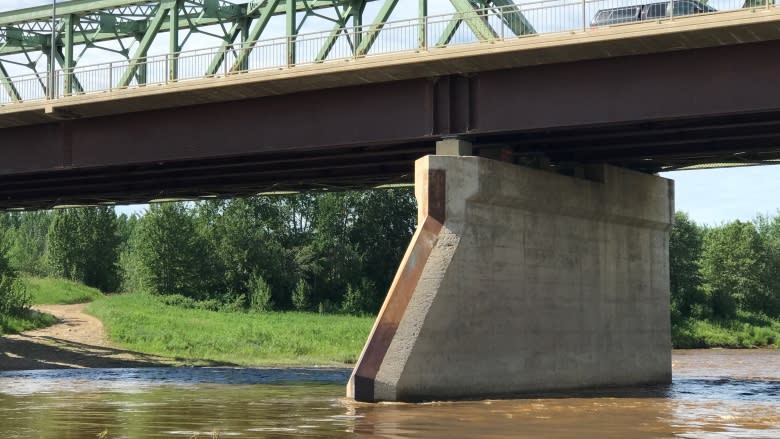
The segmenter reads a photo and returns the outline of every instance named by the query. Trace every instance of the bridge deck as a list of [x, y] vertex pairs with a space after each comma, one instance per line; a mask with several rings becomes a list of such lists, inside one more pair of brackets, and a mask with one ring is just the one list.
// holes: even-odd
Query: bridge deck
[[16, 103], [0, 106], [0, 128], [48, 123], [65, 119], [83, 118], [294, 93], [314, 90], [456, 74], [464, 74], [539, 65], [759, 42], [780, 39], [780, 8], [772, 7], [763, 9], [747, 9], [706, 15], [690, 16], [655, 22], [645, 22], [553, 34], [541, 34], [503, 40], [437, 48], [421, 51], [373, 55], [351, 60], [341, 60], [269, 70], [252, 71], [221, 77], [198, 79], [68, 96], [53, 100]]

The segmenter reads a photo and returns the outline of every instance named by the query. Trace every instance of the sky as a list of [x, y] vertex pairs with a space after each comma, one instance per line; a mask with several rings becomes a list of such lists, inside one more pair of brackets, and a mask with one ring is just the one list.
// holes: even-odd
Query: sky
[[[693, 220], [702, 224], [715, 225], [734, 220], [751, 220], [758, 214], [777, 215], [780, 210], [780, 165], [670, 172], [660, 175], [675, 180], [676, 209], [688, 213]], [[0, 12], [28, 7], [51, 4], [51, 0], [0, 0]], [[121, 206], [118, 211], [128, 213], [141, 211], [145, 206]], [[411, 0], [402, 0], [401, 5], [406, 2]], [[416, 1], [412, 1], [416, 7]]]

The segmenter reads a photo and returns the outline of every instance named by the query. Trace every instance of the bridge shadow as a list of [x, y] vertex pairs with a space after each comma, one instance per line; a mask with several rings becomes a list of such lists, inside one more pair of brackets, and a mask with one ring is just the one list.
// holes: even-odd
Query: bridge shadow
[[208, 360], [173, 358], [160, 357], [132, 351], [103, 346], [84, 344], [52, 337], [34, 337], [22, 335], [0, 338], [0, 371], [53, 369], [90, 368], [127, 368], [168, 367], [186, 365], [211, 366], [236, 366], [233, 364]]

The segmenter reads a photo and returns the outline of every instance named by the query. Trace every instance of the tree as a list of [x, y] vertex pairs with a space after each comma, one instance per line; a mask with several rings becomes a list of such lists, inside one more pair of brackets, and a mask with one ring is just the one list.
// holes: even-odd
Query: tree
[[780, 216], [769, 217], [760, 215], [753, 220], [766, 250], [766, 266], [764, 280], [768, 296], [762, 310], [769, 315], [777, 316], [780, 315]]
[[53, 213], [47, 236], [46, 260], [51, 274], [83, 283], [105, 291], [115, 291], [119, 284], [118, 265], [120, 239], [117, 230], [116, 216], [113, 207], [89, 207], [57, 210]]
[[677, 212], [671, 232], [669, 248], [670, 268], [670, 282], [672, 307], [684, 317], [690, 317], [694, 306], [705, 302], [705, 298], [701, 289], [700, 261], [702, 250], [702, 229], [683, 212]]
[[738, 307], [759, 312], [768, 296], [764, 281], [766, 270], [767, 252], [753, 223], [735, 221], [707, 231], [704, 236], [701, 261], [705, 290], [709, 295], [714, 315], [720, 317], [733, 317]]
[[16, 270], [12, 267], [7, 255], [9, 246], [5, 231], [0, 229], [0, 329], [3, 325], [3, 320], [9, 316], [17, 316], [26, 312], [29, 308], [31, 304], [31, 299], [24, 285], [18, 278]]
[[350, 239], [359, 255], [361, 279], [357, 282], [358, 287], [352, 289], [353, 294], [358, 291], [368, 296], [355, 303], [360, 303], [359, 312], [368, 313], [378, 312], [397, 270], [399, 264], [415, 230], [417, 207], [412, 188], [397, 188], [366, 191], [358, 193], [355, 210], [355, 220], [350, 232]]
[[51, 213], [47, 211], [19, 212], [17, 226], [10, 233], [10, 242], [9, 259], [14, 268], [19, 271], [37, 276], [44, 276], [48, 273], [44, 257], [46, 249], [48, 229], [51, 222]]
[[273, 304], [289, 304], [289, 292], [294, 284], [286, 267], [287, 253], [279, 241], [278, 231], [281, 227], [282, 219], [278, 208], [271, 197], [258, 196], [227, 201], [201, 203], [198, 207], [197, 219], [199, 234], [207, 241], [215, 256], [214, 266], [218, 273], [219, 283], [211, 287], [225, 291], [228, 296], [235, 297], [249, 293], [252, 288], [253, 278], [260, 277], [269, 285], [269, 291], [274, 291]]
[[197, 299], [204, 299], [209, 294], [205, 287], [211, 273], [207, 266], [213, 257], [206, 252], [206, 246], [196, 229], [193, 213], [182, 203], [151, 204], [149, 209], [139, 222], [133, 239], [132, 246], [140, 271], [141, 283], [146, 291], [157, 294], [178, 294]]

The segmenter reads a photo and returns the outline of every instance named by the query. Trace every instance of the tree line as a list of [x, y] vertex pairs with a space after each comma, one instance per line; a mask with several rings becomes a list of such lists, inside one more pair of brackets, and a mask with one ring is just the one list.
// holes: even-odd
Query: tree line
[[[152, 204], [143, 214], [117, 215], [112, 207], [94, 207], [31, 212], [15, 212], [0, 214], [0, 299], [0, 314], [25, 307], [25, 294], [15, 273], [71, 279], [107, 291], [145, 292], [164, 296], [168, 303], [213, 309], [291, 310], [359, 313], [375, 313], [379, 308], [415, 227], [416, 207], [411, 189], [390, 189], [369, 191], [249, 197], [244, 199]], [[699, 225], [678, 211], [670, 237], [670, 278], [673, 322], [682, 319], [730, 319], [742, 310], [775, 317], [780, 315], [780, 217], [759, 216], [751, 222], [736, 221], [712, 227]]]
[[749, 222], [735, 221], [712, 227], [698, 225], [685, 214], [677, 212], [670, 238], [670, 279], [673, 323], [682, 319], [734, 319], [739, 311], [762, 314], [771, 317], [780, 317], [780, 216], [772, 217], [761, 215]]
[[374, 313], [378, 311], [415, 227], [416, 206], [411, 188], [394, 188], [370, 191], [313, 193], [279, 196], [260, 196], [238, 199], [152, 204], [143, 214], [117, 215], [112, 207], [90, 207], [31, 212], [13, 212], [0, 215], [0, 226], [9, 273], [18, 272], [36, 276], [53, 276], [78, 281], [106, 292], [129, 291], [163, 295], [168, 303], [212, 309], [293, 310], [356, 313]]

